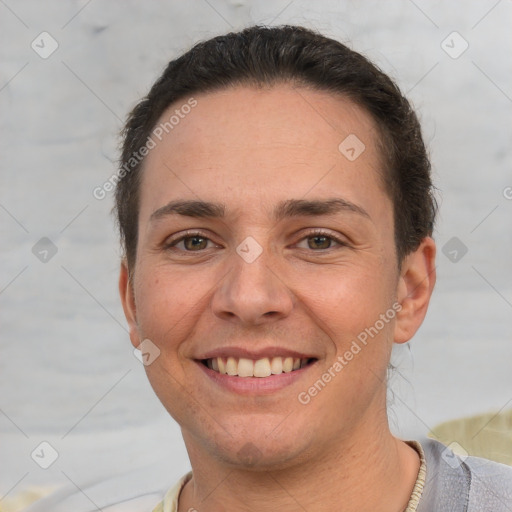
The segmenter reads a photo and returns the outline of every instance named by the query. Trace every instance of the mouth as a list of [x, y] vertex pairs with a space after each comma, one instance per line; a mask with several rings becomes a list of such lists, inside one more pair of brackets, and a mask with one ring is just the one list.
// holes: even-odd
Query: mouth
[[199, 360], [199, 362], [211, 370], [220, 374], [243, 378], [264, 378], [285, 373], [291, 373], [311, 365], [318, 359], [314, 358], [299, 358], [274, 356], [276, 357], [267, 357], [255, 360], [247, 358], [227, 357], [217, 357]]

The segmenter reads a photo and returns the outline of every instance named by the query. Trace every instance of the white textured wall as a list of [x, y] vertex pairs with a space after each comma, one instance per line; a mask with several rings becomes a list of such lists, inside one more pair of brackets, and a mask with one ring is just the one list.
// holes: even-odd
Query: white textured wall
[[[436, 423], [454, 417], [512, 406], [512, 265], [512, 184], [510, 144], [512, 128], [511, 1], [289, 1], [109, 1], [0, 1], [0, 122], [1, 168], [0, 211], [1, 230], [0, 283], [0, 497], [9, 492], [11, 496], [32, 483], [74, 483], [83, 488], [92, 479], [153, 465], [157, 487], [166, 487], [189, 467], [178, 428], [165, 412], [149, 387], [141, 365], [133, 356], [117, 294], [118, 246], [111, 216], [112, 196], [100, 201], [91, 192], [115, 171], [117, 135], [127, 112], [146, 91], [168, 61], [201, 39], [254, 23], [294, 23], [314, 28], [350, 44], [365, 54], [396, 79], [418, 108], [432, 156], [442, 203], [436, 237], [439, 247], [438, 282], [428, 318], [408, 351], [397, 354], [405, 380], [398, 375], [394, 381], [397, 396], [392, 417], [395, 431], [406, 437], [422, 435]], [[48, 441], [60, 455], [48, 470], [40, 469], [29, 455], [41, 441]], [[458, 59], [447, 54], [440, 44], [455, 30], [470, 44]], [[466, 255], [455, 264], [443, 254], [442, 247], [455, 236], [469, 249]], [[45, 263], [36, 258], [31, 249], [44, 236], [52, 240], [58, 252]], [[141, 471], [140, 484], [121, 485], [118, 498], [147, 489], [153, 475]], [[45, 30], [58, 42], [58, 49], [45, 60], [30, 47], [33, 39], [40, 54], [51, 50], [51, 39], [36, 37]], [[453, 36], [444, 43], [453, 56], [464, 43]], [[99, 502], [113, 491], [87, 491]]]

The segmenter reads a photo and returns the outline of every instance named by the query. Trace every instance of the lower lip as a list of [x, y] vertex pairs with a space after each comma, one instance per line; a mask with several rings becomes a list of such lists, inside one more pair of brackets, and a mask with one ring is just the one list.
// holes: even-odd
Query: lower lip
[[208, 377], [218, 385], [232, 392], [245, 395], [249, 395], [253, 394], [264, 395], [271, 394], [284, 388], [292, 384], [302, 377], [310, 368], [316, 364], [316, 361], [302, 368], [290, 372], [273, 375], [266, 377], [239, 377], [220, 373], [210, 369], [200, 362], [196, 361], [197, 364], [204, 373]]

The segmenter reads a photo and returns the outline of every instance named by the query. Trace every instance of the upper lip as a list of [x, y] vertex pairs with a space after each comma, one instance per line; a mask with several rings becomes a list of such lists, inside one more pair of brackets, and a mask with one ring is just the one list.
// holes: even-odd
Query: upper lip
[[245, 358], [255, 360], [266, 358], [279, 357], [290, 357], [303, 359], [318, 358], [314, 355], [300, 352], [282, 347], [272, 346], [273, 347], [262, 348], [258, 350], [252, 349], [252, 350], [242, 347], [222, 347], [214, 349], [203, 354], [196, 358], [197, 360], [211, 359], [219, 357], [228, 358], [228, 357], [241, 358]]

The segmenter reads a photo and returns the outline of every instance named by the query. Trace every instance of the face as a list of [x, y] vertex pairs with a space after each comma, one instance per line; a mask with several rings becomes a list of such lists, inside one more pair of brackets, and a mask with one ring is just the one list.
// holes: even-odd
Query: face
[[[196, 96], [197, 104], [147, 155], [140, 190], [139, 237], [133, 281], [129, 283], [125, 266], [121, 268], [120, 290], [134, 346], [148, 339], [157, 358], [145, 367], [149, 380], [164, 406], [180, 425], [190, 453], [202, 454], [231, 465], [283, 466], [327, 453], [333, 442], [383, 427], [385, 421], [386, 372], [393, 342], [407, 341], [422, 321], [429, 295], [419, 299], [419, 274], [428, 273], [433, 255], [432, 243], [425, 244], [398, 269], [394, 243], [393, 206], [383, 184], [381, 159], [376, 144], [376, 127], [369, 115], [350, 101], [327, 93], [283, 85], [265, 89], [239, 87]], [[165, 121], [179, 105], [173, 105], [161, 118]]]

